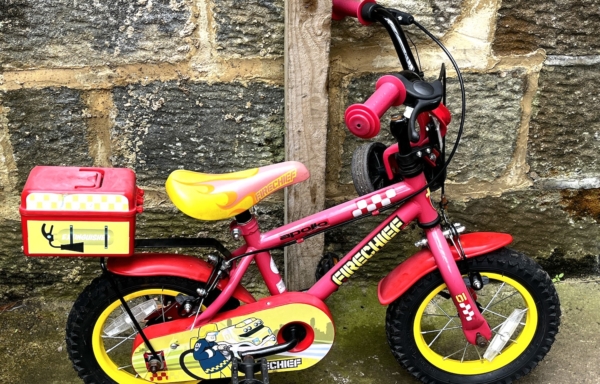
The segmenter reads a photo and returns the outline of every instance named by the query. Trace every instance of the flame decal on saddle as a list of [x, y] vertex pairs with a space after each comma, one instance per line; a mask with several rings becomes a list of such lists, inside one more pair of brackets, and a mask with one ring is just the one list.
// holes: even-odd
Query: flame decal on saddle
[[363, 265], [394, 237], [400, 232], [403, 222], [397, 217], [396, 217], [376, 235], [358, 252], [348, 261], [333, 274], [331, 278], [334, 283], [341, 286], [345, 279], [351, 276]]

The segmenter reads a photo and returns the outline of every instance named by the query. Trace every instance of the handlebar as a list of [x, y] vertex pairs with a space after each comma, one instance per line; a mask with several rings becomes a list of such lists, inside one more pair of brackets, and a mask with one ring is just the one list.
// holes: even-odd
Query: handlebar
[[370, 3], [372, 4], [376, 4], [375, 0], [333, 0], [332, 5], [332, 20], [343, 20], [347, 16], [357, 18], [361, 24], [370, 26], [371, 22], [364, 19], [362, 15], [362, 10], [363, 6]]
[[355, 135], [361, 138], [366, 139], [372, 138], [378, 134], [380, 130], [380, 122], [379, 118], [392, 106], [398, 106], [405, 102], [406, 96], [406, 87], [398, 77], [388, 75], [380, 78], [376, 84], [376, 92], [363, 104], [354, 104], [347, 108], [345, 114], [345, 123], [349, 130]]
[[[369, 25], [374, 20], [370, 20], [368, 16], [365, 19], [365, 14], [363, 14], [363, 7], [368, 4], [377, 4], [375, 0], [333, 0], [332, 5], [332, 19], [337, 21], [342, 20], [347, 16], [356, 18], [364, 25]], [[414, 17], [408, 13], [392, 9], [390, 9], [391, 13], [397, 18], [401, 25], [409, 25], [413, 23]], [[367, 9], [367, 14], [370, 13], [371, 9]]]
[[[417, 120], [420, 113], [433, 110], [439, 105], [445, 92], [441, 81], [426, 82], [421, 80], [411, 81], [402, 76], [385, 76], [379, 79], [376, 85], [376, 92], [363, 104], [355, 104], [347, 108], [345, 115], [346, 126], [355, 135], [366, 140], [377, 135], [380, 130], [380, 123], [379, 119], [392, 105], [397, 106], [404, 103], [408, 107], [405, 115], [409, 120], [409, 130], [408, 134], [410, 142], [415, 143], [420, 141], [420, 133], [415, 129]], [[418, 79], [423, 77], [411, 51], [401, 25], [413, 24], [414, 19], [410, 14], [378, 5], [375, 0], [332, 0], [332, 19], [337, 20], [343, 20], [346, 16], [355, 17], [364, 25], [368, 25], [372, 22], [376, 21], [382, 24], [386, 29], [391, 38], [403, 69], [415, 73]]]
[[360, 23], [364, 25], [369, 25], [373, 22], [377, 21], [384, 26], [391, 38], [403, 69], [412, 71], [422, 75], [420, 70], [409, 47], [407, 39], [402, 29], [402, 25], [411, 25], [414, 21], [413, 16], [407, 13], [378, 5], [375, 0], [332, 0], [332, 20], [342, 20], [347, 16], [357, 18]]
[[411, 108], [409, 119], [409, 140], [416, 144], [420, 139], [419, 132], [415, 129], [417, 118], [420, 113], [434, 110], [441, 103], [444, 91], [440, 80], [429, 82], [420, 80], [412, 81], [401, 75], [385, 75], [378, 80], [375, 93], [363, 104], [354, 104], [347, 108], [344, 116], [347, 128], [355, 135], [364, 139], [368, 139], [377, 135], [380, 130], [380, 117], [392, 106], [397, 106], [404, 104]]

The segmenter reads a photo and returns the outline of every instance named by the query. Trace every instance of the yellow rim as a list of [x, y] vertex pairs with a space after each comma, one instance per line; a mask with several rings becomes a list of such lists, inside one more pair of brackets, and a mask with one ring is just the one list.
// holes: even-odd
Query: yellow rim
[[[121, 302], [117, 299], [107, 307], [100, 315], [94, 327], [92, 337], [92, 347], [95, 358], [101, 368], [111, 379], [120, 384], [147, 384], [148, 381], [135, 377], [130, 373], [124, 370], [120, 369], [118, 365], [112, 360], [106, 351], [102, 335], [105, 323], [111, 314], [121, 306]], [[124, 297], [125, 301], [129, 301], [142, 296], [154, 296], [158, 295], [175, 296], [180, 292], [172, 290], [157, 288], [141, 290], [132, 293]], [[189, 383], [197, 383], [197, 381], [193, 381]]]
[[[537, 327], [538, 314], [534, 299], [524, 286], [511, 278], [497, 274], [485, 272], [481, 275], [508, 285], [520, 294], [523, 304], [527, 311], [521, 322], [526, 322], [519, 332], [514, 334], [500, 354], [490, 362], [484, 359], [470, 360], [461, 361], [460, 352], [451, 356], [443, 356], [432, 349], [424, 338], [421, 327], [426, 308], [438, 293], [445, 289], [446, 285], [442, 284], [431, 292], [419, 307], [415, 317], [413, 332], [417, 347], [426, 360], [438, 368], [450, 373], [465, 375], [485, 374], [499, 369], [509, 364], [522, 354], [532, 341]], [[455, 332], [462, 334], [462, 328], [457, 327], [461, 321], [457, 319]], [[487, 318], [493, 316], [489, 311], [482, 314]], [[457, 351], [462, 351], [462, 345], [456, 345]], [[463, 335], [462, 342], [467, 343]], [[468, 348], [477, 348], [472, 345]], [[482, 303], [484, 309], [486, 305]], [[509, 313], [504, 315], [508, 317]]]

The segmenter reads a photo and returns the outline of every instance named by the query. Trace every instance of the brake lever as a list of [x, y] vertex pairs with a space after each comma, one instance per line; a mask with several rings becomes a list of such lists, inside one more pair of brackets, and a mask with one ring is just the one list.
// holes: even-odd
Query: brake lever
[[432, 82], [427, 82], [419, 80], [412, 82], [402, 76], [399, 76], [406, 89], [407, 98], [405, 104], [411, 108], [409, 119], [409, 140], [413, 143], [417, 143], [420, 139], [420, 135], [416, 128], [416, 120], [420, 113], [433, 110], [441, 103], [444, 91], [444, 86], [440, 80], [436, 80]]
[[441, 100], [441, 95], [440, 97], [432, 100], [424, 100], [422, 99], [418, 100], [411, 113], [409, 121], [409, 140], [413, 143], [419, 142], [420, 138], [420, 134], [417, 130], [416, 124], [416, 120], [420, 113], [433, 110], [440, 104]]

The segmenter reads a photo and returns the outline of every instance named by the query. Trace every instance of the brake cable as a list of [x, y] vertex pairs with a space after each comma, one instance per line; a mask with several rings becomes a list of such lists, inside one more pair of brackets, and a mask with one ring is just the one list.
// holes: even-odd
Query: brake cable
[[411, 22], [420, 29], [438, 45], [444, 52], [452, 64], [456, 72], [461, 92], [461, 120], [454, 145], [446, 161], [438, 173], [422, 188], [401, 201], [400, 203], [410, 199], [421, 193], [432, 186], [434, 182], [443, 174], [452, 160], [456, 152], [463, 133], [466, 113], [466, 96], [463, 78], [457, 63], [453, 57], [441, 41], [440, 41], [422, 25], [415, 20]]
[[[447, 211], [448, 201], [445, 195], [445, 180], [443, 180], [441, 188], [440, 209], [443, 219], [450, 231], [450, 240], [460, 257], [466, 269], [471, 288], [475, 290], [480, 290], [483, 286], [483, 281], [481, 276], [478, 272], [470, 270], [469, 265], [466, 261], [467, 259], [464, 249], [460, 240], [460, 236], [456, 228], [447, 215]], [[462, 103], [461, 110], [461, 120], [455, 143], [451, 152], [444, 166], [428, 185], [430, 184], [442, 174], [454, 156], [459, 144], [463, 132], [466, 112], [466, 98], [464, 86], [464, 80], [456, 62], [452, 56], [441, 42], [423, 26], [416, 21], [412, 22], [434, 41], [444, 52], [451, 62], [457, 74], [460, 86]]]
[[[432, 186], [435, 181], [443, 174], [452, 160], [456, 152], [463, 133], [466, 113], [466, 95], [463, 77], [455, 60], [446, 47], [430, 32], [413, 18], [412, 23], [420, 29], [440, 47], [449, 59], [457, 74], [461, 93], [461, 120], [454, 145], [447, 159], [444, 163], [439, 172], [422, 188], [403, 199], [393, 204], [387, 206], [379, 211], [382, 212], [396, 207], [415, 197]], [[230, 263], [239, 259], [262, 252], [268, 251], [285, 247], [296, 243], [296, 240], [276, 247], [251, 251], [226, 260]], [[329, 231], [334, 228], [328, 228], [310, 235], [303, 238], [304, 239]], [[358, 217], [344, 224], [352, 222], [367, 216], [372, 216], [368, 213]], [[445, 220], [448, 217], [442, 212]], [[461, 256], [466, 259], [463, 251]], [[442, 188], [444, 183], [442, 183]]]

